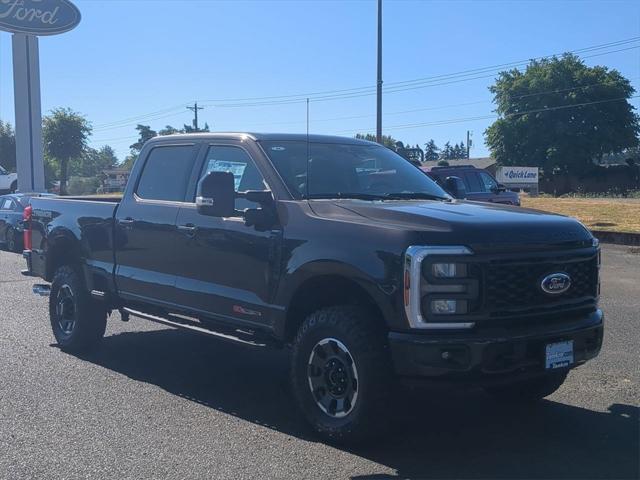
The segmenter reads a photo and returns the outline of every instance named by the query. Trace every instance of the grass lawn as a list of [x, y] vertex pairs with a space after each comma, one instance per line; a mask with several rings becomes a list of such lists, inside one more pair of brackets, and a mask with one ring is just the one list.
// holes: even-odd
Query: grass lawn
[[530, 197], [522, 195], [522, 206], [539, 210], [547, 211], [575, 217], [590, 229], [604, 231], [631, 232], [640, 233], [640, 199], [608, 198], [574, 198]]

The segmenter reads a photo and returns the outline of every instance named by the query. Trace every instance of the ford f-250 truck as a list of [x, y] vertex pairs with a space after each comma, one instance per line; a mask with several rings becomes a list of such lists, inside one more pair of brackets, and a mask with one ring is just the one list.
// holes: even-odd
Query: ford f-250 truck
[[251, 346], [291, 347], [291, 390], [302, 413], [317, 432], [331, 440], [356, 441], [379, 431], [390, 418], [388, 409], [404, 381], [476, 384], [502, 399], [528, 401], [543, 398], [560, 387], [569, 370], [598, 355], [603, 339], [603, 313], [598, 309], [600, 256], [598, 242], [576, 219], [513, 207], [455, 200], [417, 168], [387, 148], [369, 142], [339, 137], [249, 133], [180, 135], [154, 138], [143, 147], [122, 198], [34, 198], [26, 217], [26, 274], [41, 277], [49, 283], [34, 286], [35, 291], [49, 295], [50, 323], [60, 348], [72, 352], [93, 348], [104, 334], [108, 315], [118, 310], [123, 321], [133, 316]]

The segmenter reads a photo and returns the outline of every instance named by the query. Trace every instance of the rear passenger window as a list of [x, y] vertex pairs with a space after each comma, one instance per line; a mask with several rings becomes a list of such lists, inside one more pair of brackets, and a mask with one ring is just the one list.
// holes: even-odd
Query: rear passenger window
[[195, 147], [191, 145], [156, 147], [150, 153], [144, 166], [136, 193], [141, 199], [168, 201], [181, 202], [185, 201], [185, 196], [195, 159]]

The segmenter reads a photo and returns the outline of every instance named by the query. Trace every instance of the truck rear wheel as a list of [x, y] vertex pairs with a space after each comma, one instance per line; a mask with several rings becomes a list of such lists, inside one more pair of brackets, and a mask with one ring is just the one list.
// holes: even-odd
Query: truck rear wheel
[[8, 251], [16, 253], [20, 252], [19, 244], [16, 232], [13, 228], [9, 227], [6, 231], [5, 237], [5, 242]]
[[85, 288], [81, 275], [76, 268], [69, 266], [62, 266], [55, 273], [52, 283], [49, 301], [50, 319], [53, 333], [60, 348], [66, 351], [77, 353], [85, 351], [96, 345], [103, 338], [106, 328], [106, 321], [107, 317], [106, 310], [92, 298]]
[[355, 442], [371, 438], [384, 430], [389, 414], [388, 410], [392, 383], [392, 370], [385, 332], [365, 310], [352, 306], [323, 308], [311, 314], [302, 324], [293, 343], [291, 377], [292, 389], [303, 415], [317, 433], [329, 441], [344, 442]]
[[567, 372], [551, 373], [540, 377], [505, 385], [485, 387], [485, 391], [497, 399], [513, 403], [525, 403], [538, 401], [550, 395], [560, 388], [567, 376]]

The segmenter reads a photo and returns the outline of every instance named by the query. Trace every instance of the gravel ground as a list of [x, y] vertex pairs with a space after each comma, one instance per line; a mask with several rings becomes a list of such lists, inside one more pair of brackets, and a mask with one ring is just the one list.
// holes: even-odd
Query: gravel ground
[[398, 428], [385, 440], [357, 449], [337, 448], [318, 442], [296, 414], [286, 383], [287, 352], [249, 350], [132, 319], [127, 325], [112, 317], [103, 346], [96, 352], [81, 358], [66, 354], [56, 348], [48, 323], [46, 299], [31, 295], [32, 280], [20, 276], [24, 261], [19, 256], [0, 251], [0, 478], [103, 478], [126, 479], [161, 478], [353, 478], [357, 479], [422, 478], [639, 478], [640, 332], [640, 256], [626, 247], [604, 246], [602, 306], [607, 316], [605, 346], [599, 358], [572, 372], [560, 391], [534, 407], [503, 407], [478, 390], [411, 392], [392, 415]]

